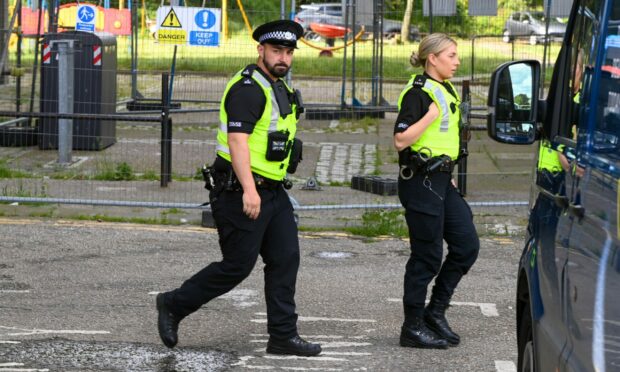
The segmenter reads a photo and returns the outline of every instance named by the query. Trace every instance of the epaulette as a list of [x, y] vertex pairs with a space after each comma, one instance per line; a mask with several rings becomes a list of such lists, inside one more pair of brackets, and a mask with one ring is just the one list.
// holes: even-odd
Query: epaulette
[[258, 66], [256, 64], [252, 64], [247, 66], [246, 67], [241, 73], [241, 75], [247, 77], [251, 77], [254, 71]]
[[412, 84], [412, 86], [416, 88], [420, 88], [424, 87], [427, 78], [423, 75], [416, 75]]

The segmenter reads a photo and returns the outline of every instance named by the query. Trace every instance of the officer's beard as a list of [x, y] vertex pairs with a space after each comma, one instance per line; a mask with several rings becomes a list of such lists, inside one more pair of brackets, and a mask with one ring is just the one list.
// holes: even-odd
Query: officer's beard
[[279, 63], [274, 65], [269, 64], [263, 57], [263, 62], [265, 66], [271, 75], [277, 78], [281, 78], [285, 76], [288, 72], [290, 68], [291, 67], [283, 63]]

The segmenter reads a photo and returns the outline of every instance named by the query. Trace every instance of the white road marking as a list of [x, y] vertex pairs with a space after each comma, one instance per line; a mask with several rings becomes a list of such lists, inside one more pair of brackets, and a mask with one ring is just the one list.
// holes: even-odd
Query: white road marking
[[[449, 303], [452, 306], [470, 306], [479, 307], [483, 316], [491, 317], [495, 317], [500, 316], [497, 309], [496, 304], [492, 303], [486, 303], [464, 302], [453, 301]], [[390, 302], [402, 302], [402, 299], [398, 298], [388, 298], [387, 301]]]
[[373, 344], [372, 343], [364, 342], [324, 342], [326, 343], [321, 343], [321, 347], [324, 348], [331, 348], [350, 347], [372, 346]]
[[[339, 318], [317, 317], [309, 317], [299, 316], [297, 321], [306, 322], [328, 321], [341, 322], [351, 322], [370, 323], [374, 323], [377, 321], [373, 319], [366, 319], [344, 318]], [[257, 323], [266, 323], [268, 319], [253, 319], [250, 321]], [[266, 316], [266, 313], [255, 313], [255, 315], [261, 315]]]
[[268, 355], [263, 356], [264, 359], [283, 360], [301, 360], [324, 361], [348, 361], [347, 359], [341, 358], [326, 357], [318, 356], [311, 357], [297, 356], [292, 355], [288, 356]]
[[[299, 336], [305, 339], [342, 339], [346, 337], [345, 336], [339, 335], [312, 335], [304, 334]], [[355, 339], [359, 339], [368, 338], [368, 336], [363, 335], [361, 336], [347, 336], [346, 338]], [[269, 334], [260, 334], [256, 333], [258, 334], [250, 334], [251, 336], [256, 337], [269, 337]]]
[[19, 344], [22, 342], [16, 341], [10, 341], [4, 340], [0, 340], [0, 344]]
[[294, 367], [290, 367], [285, 366], [279, 368], [284, 370], [303, 371], [342, 371], [342, 369], [338, 368], [314, 368]]
[[[332, 342], [321, 342], [321, 347], [324, 348], [350, 347], [365, 346], [371, 346], [372, 344], [373, 343], [363, 342], [351, 342], [339, 341], [336, 341]], [[248, 342], [253, 343], [266, 343], [269, 341], [266, 339], [258, 339], [256, 340], [251, 340]]]
[[497, 372], [516, 372], [517, 370], [516, 366], [515, 365], [512, 361], [495, 361], [495, 367]]
[[22, 366], [25, 364], [21, 363], [13, 362], [10, 362], [6, 363], [0, 363], [0, 367], [9, 367]]
[[233, 306], [238, 307], [248, 307], [253, 306], [258, 304], [258, 302], [253, 300], [258, 297], [258, 291], [249, 289], [235, 289], [219, 297], [219, 299], [232, 300]]
[[48, 369], [42, 369], [22, 368], [12, 368], [8, 367], [6, 368], [0, 367], [0, 372], [9, 372], [7, 371], [16, 372], [47, 372], [50, 370]]
[[274, 367], [272, 366], [257, 366], [249, 365], [246, 363], [250, 360], [256, 358], [253, 356], [242, 356], [239, 358], [239, 362], [233, 364], [230, 366], [238, 366], [249, 369], [263, 369], [265, 370], [270, 369], [274, 369]]
[[110, 331], [102, 331], [80, 330], [56, 330], [34, 329], [30, 329], [20, 328], [14, 327], [0, 326], [0, 329], [23, 331], [21, 332], [14, 332], [6, 333], [6, 335], [11, 336], [27, 336], [31, 335], [54, 334], [84, 334], [88, 335], [105, 334], [110, 334]]
[[0, 290], [0, 293], [30, 293], [30, 290]]

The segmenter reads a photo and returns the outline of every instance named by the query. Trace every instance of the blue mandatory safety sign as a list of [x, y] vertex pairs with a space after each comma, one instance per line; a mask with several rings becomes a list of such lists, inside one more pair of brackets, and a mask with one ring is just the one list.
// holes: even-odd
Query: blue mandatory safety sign
[[83, 22], [91, 22], [95, 16], [95, 12], [94, 11], [91, 7], [87, 6], [82, 6], [78, 14], [79, 19]]
[[190, 31], [189, 45], [206, 46], [219, 46], [219, 32], [194, 31]]
[[76, 24], [76, 30], [81, 31], [88, 31], [93, 32], [95, 28], [95, 10], [93, 7], [86, 5], [80, 5], [77, 12], [77, 16], [79, 20]]
[[195, 22], [198, 27], [205, 30], [209, 29], [215, 25], [216, 21], [216, 15], [212, 12], [210, 10], [204, 9], [196, 13], [195, 18]]

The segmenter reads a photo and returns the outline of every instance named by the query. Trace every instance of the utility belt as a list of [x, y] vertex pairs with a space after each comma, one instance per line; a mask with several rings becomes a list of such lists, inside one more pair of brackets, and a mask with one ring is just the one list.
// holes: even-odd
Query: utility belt
[[[243, 191], [241, 184], [232, 169], [223, 172], [221, 171], [216, 171], [213, 166], [209, 167], [204, 165], [201, 171], [205, 184], [205, 188], [210, 191], [214, 191], [217, 195], [223, 191]], [[263, 189], [274, 190], [281, 186], [288, 190], [288, 189], [292, 188], [292, 182], [287, 179], [280, 181], [269, 179], [255, 173], [252, 173], [257, 189]]]
[[536, 184], [554, 193], [558, 193], [565, 179], [565, 174], [563, 170], [555, 172], [547, 169], [538, 169], [536, 175]]
[[[408, 148], [399, 152], [400, 177], [405, 180], [411, 179], [414, 175], [419, 174], [428, 175], [439, 172], [447, 173], [451, 174], [455, 166], [457, 161], [453, 161], [450, 156], [443, 154], [439, 156], [432, 156], [431, 150], [427, 148], [422, 148], [420, 152], [414, 151]], [[459, 156], [459, 158], [467, 155], [465, 154]]]

